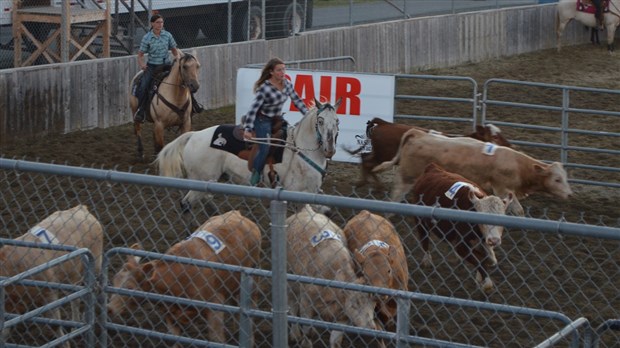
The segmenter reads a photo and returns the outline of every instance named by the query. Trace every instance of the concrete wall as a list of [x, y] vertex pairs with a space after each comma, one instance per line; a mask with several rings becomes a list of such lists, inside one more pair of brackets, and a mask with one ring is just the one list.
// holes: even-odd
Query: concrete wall
[[[555, 47], [555, 5], [537, 5], [529, 7], [512, 8], [418, 18], [350, 27], [308, 32], [290, 38], [265, 41], [255, 41], [188, 49], [201, 60], [201, 87], [196, 97], [209, 109], [235, 104], [235, 83], [237, 69], [248, 64], [263, 63], [275, 55], [287, 61], [352, 55], [356, 61], [355, 65], [343, 61], [302, 65], [301, 68], [328, 70], [385, 73], [413, 73], [433, 68], [440, 68], [514, 55]], [[136, 56], [123, 57], [13, 69], [0, 70], [0, 143], [9, 141], [14, 137], [27, 137], [120, 125], [131, 121], [128, 103], [128, 84], [137, 69]], [[588, 33], [581, 25], [570, 24], [563, 36], [563, 45], [579, 44], [589, 41]]]

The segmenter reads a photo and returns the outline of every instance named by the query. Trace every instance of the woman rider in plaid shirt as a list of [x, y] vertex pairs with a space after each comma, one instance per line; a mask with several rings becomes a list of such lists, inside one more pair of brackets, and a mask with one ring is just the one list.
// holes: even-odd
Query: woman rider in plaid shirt
[[[260, 77], [256, 82], [254, 86], [255, 97], [246, 116], [244, 137], [247, 141], [252, 138], [252, 129], [254, 129], [256, 138], [265, 138], [269, 137], [271, 133], [272, 117], [282, 114], [282, 107], [289, 97], [302, 114], [305, 116], [308, 110], [304, 103], [295, 91], [291, 82], [285, 78], [286, 68], [284, 62], [278, 58], [271, 58], [263, 68]], [[250, 184], [255, 187], [261, 180], [263, 170], [269, 149], [269, 144], [261, 144], [259, 146], [259, 150], [253, 162], [253, 169]]]

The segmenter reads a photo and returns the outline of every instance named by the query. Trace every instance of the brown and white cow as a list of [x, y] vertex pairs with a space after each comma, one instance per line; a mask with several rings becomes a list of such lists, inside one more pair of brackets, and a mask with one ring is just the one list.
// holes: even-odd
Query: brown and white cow
[[[476, 277], [482, 290], [489, 291], [493, 289], [493, 284], [487, 271], [498, 264], [493, 248], [500, 245], [504, 227], [482, 224], [472, 224], [464, 222], [441, 220], [437, 221], [432, 218], [419, 218], [418, 232], [424, 253], [422, 266], [431, 266], [432, 258], [429, 252], [429, 234], [432, 230], [439, 238], [449, 241], [461, 257], [476, 269]], [[427, 165], [424, 172], [418, 179], [413, 188], [413, 202], [421, 205], [472, 211], [484, 213], [505, 215], [506, 207], [514, 197], [510, 192], [504, 200], [492, 195], [488, 195], [474, 183], [460, 175], [448, 172], [435, 163]]]
[[412, 187], [427, 165], [433, 162], [438, 164], [448, 171], [459, 174], [498, 196], [504, 196], [510, 192], [514, 192], [515, 198], [509, 209], [515, 215], [524, 215], [523, 209], [518, 200], [534, 193], [547, 193], [567, 200], [573, 193], [567, 181], [567, 175], [561, 163], [555, 162], [548, 164], [510, 148], [480, 141], [468, 137], [451, 138], [430, 134], [413, 128], [403, 135], [398, 153], [392, 160], [383, 163], [375, 168], [374, 172], [380, 172], [398, 164], [391, 196], [393, 201], [400, 201]]
[[[185, 264], [156, 260], [141, 264], [135, 256], [128, 256], [126, 262], [114, 277], [112, 282], [114, 287], [151, 292], [209, 302], [222, 303], [238, 301], [240, 281], [240, 273]], [[173, 245], [165, 254], [183, 257], [255, 268], [259, 262], [261, 246], [260, 229], [256, 224], [235, 210], [211, 218], [202, 225], [187, 239]], [[201, 312], [196, 308], [166, 303], [160, 309], [165, 319], [169, 332], [180, 336], [183, 327], [187, 326], [195, 317], [202, 315], [208, 319], [208, 339], [218, 342], [225, 342], [225, 329], [224, 312], [206, 309]], [[113, 294], [108, 305], [108, 312], [111, 317], [118, 317], [124, 313], [135, 309], [138, 304], [137, 298]]]
[[[287, 218], [287, 260], [290, 273], [313, 277], [360, 284], [364, 284], [364, 278], [357, 278], [354, 268], [353, 260], [345, 244], [345, 238], [343, 232], [337, 225], [324, 215], [315, 212], [307, 204], [297, 213]], [[290, 286], [292, 293], [289, 297], [289, 306], [292, 315], [301, 317], [341, 323], [346, 324], [350, 322], [359, 327], [377, 329], [374, 313], [375, 304], [368, 293], [346, 290], [316, 285], [295, 283]], [[305, 347], [311, 347], [312, 343], [309, 336], [311, 327], [303, 326], [303, 336], [300, 337], [299, 327], [295, 324], [290, 336]], [[337, 331], [332, 331], [330, 337], [330, 347], [340, 347], [343, 337], [343, 332]]]
[[[408, 291], [408, 269], [406, 255], [399, 236], [391, 222], [382, 216], [363, 210], [347, 222], [343, 230], [349, 250], [353, 253], [357, 272], [363, 275], [368, 285], [399, 290]], [[391, 331], [395, 331], [396, 325], [397, 304], [394, 298], [377, 298], [375, 313], [385, 329]]]
[[[70, 209], [61, 211], [56, 211], [32, 227], [25, 234], [15, 239], [38, 244], [53, 244], [73, 246], [77, 248], [88, 248], [95, 259], [96, 275], [100, 272], [103, 248], [103, 229], [101, 224], [88, 210], [87, 205], [78, 205]], [[16, 246], [6, 245], [0, 248], [0, 276], [7, 277], [13, 276], [45, 263], [68, 253], [67, 252]], [[9, 313], [21, 314], [59, 299], [60, 295], [57, 290], [26, 286], [12, 285], [6, 287], [5, 311]], [[33, 276], [29, 279], [68, 284], [78, 284], [82, 282], [85, 273], [83, 261], [78, 258], [63, 263]], [[79, 303], [71, 301], [72, 321], [80, 321]], [[51, 318], [60, 319], [60, 312], [58, 308], [47, 313]], [[64, 335], [62, 327], [58, 327], [56, 333], [59, 337]]]
[[[455, 136], [415, 126], [388, 122], [378, 118], [374, 118], [367, 122], [366, 137], [366, 141], [370, 141], [371, 147], [371, 151], [366, 153], [362, 152], [366, 148], [365, 144], [353, 151], [344, 149], [351, 154], [355, 155], [361, 152], [361, 179], [355, 185], [360, 187], [369, 183], [369, 178], [372, 178], [377, 188], [382, 189], [383, 185], [373, 170], [376, 166], [386, 161], [390, 161], [397, 154], [402, 136], [410, 129], [416, 129], [427, 132], [449, 136]], [[491, 124], [484, 125], [486, 126], [476, 125], [476, 131], [466, 136], [483, 141], [492, 143], [503, 146], [511, 147], [510, 142], [504, 137], [499, 128]]]

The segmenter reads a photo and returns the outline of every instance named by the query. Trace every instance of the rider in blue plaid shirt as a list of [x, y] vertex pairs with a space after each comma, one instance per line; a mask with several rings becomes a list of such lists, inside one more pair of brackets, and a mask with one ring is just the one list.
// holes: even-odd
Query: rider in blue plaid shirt
[[[260, 78], [256, 82], [254, 86], [255, 96], [245, 120], [245, 126], [244, 139], [248, 140], [252, 138], [252, 130], [255, 130], [255, 138], [266, 138], [271, 135], [272, 117], [277, 116], [282, 114], [282, 107], [289, 97], [302, 114], [305, 116], [308, 110], [304, 103], [295, 91], [291, 82], [285, 78], [286, 69], [283, 61], [278, 58], [273, 58], [267, 62], [262, 70]], [[259, 144], [259, 151], [254, 160], [252, 174], [250, 182], [251, 186], [256, 186], [261, 180], [262, 175], [269, 149], [269, 144]]]

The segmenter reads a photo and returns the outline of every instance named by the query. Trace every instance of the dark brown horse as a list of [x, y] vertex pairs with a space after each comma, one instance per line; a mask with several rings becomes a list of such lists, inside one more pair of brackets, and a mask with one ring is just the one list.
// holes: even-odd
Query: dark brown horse
[[[175, 59], [168, 75], [162, 79], [158, 86], [146, 112], [146, 120], [154, 123], [154, 155], [160, 152], [164, 145], [164, 129], [177, 126], [182, 134], [191, 130], [192, 101], [191, 94], [197, 91], [200, 85], [198, 81], [198, 73], [200, 66], [198, 59], [190, 54], [186, 53]], [[137, 155], [140, 160], [144, 159], [142, 139], [143, 122], [134, 122], [134, 133], [137, 137]], [[129, 99], [132, 115], [137, 111], [139, 100], [130, 92]], [[131, 80], [130, 89], [134, 85], [143, 72], [139, 71]]]

